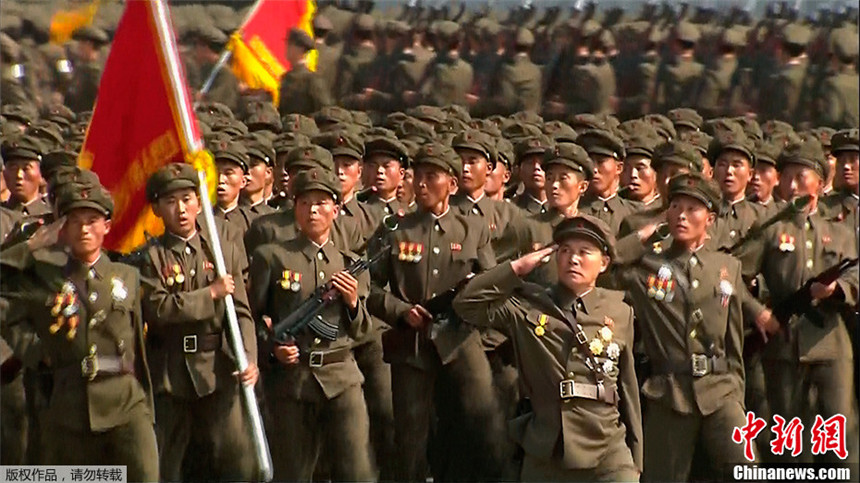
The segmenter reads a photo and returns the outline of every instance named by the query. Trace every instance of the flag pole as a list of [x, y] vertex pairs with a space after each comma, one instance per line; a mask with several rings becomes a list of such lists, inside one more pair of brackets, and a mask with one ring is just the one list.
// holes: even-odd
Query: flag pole
[[[180, 81], [180, 69], [171, 26], [163, 0], [154, 1], [152, 11], [159, 36], [164, 47], [170, 81], [172, 85], [171, 91], [178, 109], [180, 124], [185, 143], [190, 155], [203, 149], [200, 139], [194, 135], [190, 115], [190, 105], [185, 88]], [[262, 420], [253, 386], [241, 384], [242, 398], [252, 432], [259, 471], [259, 478], [264, 481], [271, 481], [273, 477], [273, 466], [270, 452], [263, 428]], [[205, 172], [197, 168], [200, 182], [199, 193], [203, 212], [218, 275], [223, 278], [227, 273], [223, 253], [216, 227]], [[224, 298], [226, 307], [228, 340], [238, 367], [239, 372], [245, 371], [249, 365], [236, 314], [234, 300], [230, 294]]]
[[[217, 73], [221, 70], [232, 55], [232, 51], [226, 48], [221, 54], [218, 61], [216, 62], [199, 92], [203, 94], [207, 93], [214, 82]], [[261, 5], [264, 0], [257, 0], [243, 20], [242, 24], [238, 27], [234, 33], [242, 30], [250, 19], [251, 19]]]

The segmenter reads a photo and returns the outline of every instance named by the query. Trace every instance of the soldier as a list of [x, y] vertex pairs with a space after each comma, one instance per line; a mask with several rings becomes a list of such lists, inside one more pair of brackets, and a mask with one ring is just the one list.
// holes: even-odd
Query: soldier
[[820, 92], [816, 97], [816, 104], [818, 115], [817, 124], [840, 129], [848, 129], [856, 127], [860, 122], [860, 114], [858, 106], [860, 102], [859, 83], [857, 71], [858, 37], [856, 30], [848, 28], [842, 28], [834, 31], [831, 37], [832, 56], [835, 72], [824, 80]]
[[[24, 259], [18, 261], [23, 270], [14, 276], [17, 293], [12, 303], [16, 310], [30, 317], [41, 340], [45, 358], [49, 362], [54, 382], [49, 404], [42, 419], [42, 440], [45, 445], [45, 465], [126, 465], [130, 480], [153, 481], [159, 477], [158, 452], [153, 424], [152, 391], [144, 348], [144, 323], [141, 316], [140, 281], [137, 271], [125, 265], [113, 263], [102, 249], [103, 238], [110, 231], [113, 203], [109, 193], [96, 183], [72, 183], [58, 194], [58, 212], [65, 222], [55, 224], [69, 253], [64, 264], [55, 264], [33, 255], [45, 245], [35, 242], [26, 247]], [[52, 237], [41, 237], [44, 243]]]
[[657, 105], [657, 111], [665, 112], [678, 107], [686, 107], [682, 104], [694, 100], [704, 69], [703, 65], [694, 60], [694, 49], [700, 37], [699, 29], [695, 25], [683, 20], [676, 26], [672, 60], [663, 62], [658, 72], [653, 97]]
[[858, 191], [860, 187], [858, 183], [858, 173], [860, 169], [858, 162], [860, 150], [860, 142], [857, 128], [839, 131], [832, 139], [832, 151], [837, 160], [836, 171], [836, 180], [835, 184], [838, 188], [834, 193], [822, 200], [822, 204], [826, 207], [829, 214], [838, 220], [852, 220], [856, 242], [860, 232], [858, 228]]
[[766, 99], [762, 107], [764, 120], [779, 120], [792, 123], [803, 119], [805, 107], [800, 105], [805, 96], [802, 90], [807, 75], [808, 61], [805, 49], [811, 36], [810, 28], [797, 23], [790, 23], [783, 28], [782, 39], [782, 48], [783, 64], [770, 80], [770, 85], [767, 90], [767, 96], [761, 96]]
[[248, 180], [248, 167], [250, 159], [247, 149], [244, 144], [238, 141], [230, 141], [220, 140], [215, 147], [213, 155], [218, 173], [218, 183], [216, 187], [216, 205], [213, 210], [215, 217], [224, 220], [230, 225], [242, 236], [246, 233], [255, 217], [251, 213], [249, 208], [240, 204], [240, 194], [247, 184]]
[[739, 28], [730, 27], [725, 29], [721, 35], [718, 55], [704, 71], [701, 84], [697, 93], [694, 105], [708, 118], [739, 115], [744, 115], [738, 77], [739, 66], [737, 53], [746, 45], [746, 37], [745, 32]]
[[395, 445], [398, 452], [397, 481], [424, 480], [427, 475], [427, 453], [435, 393], [438, 444], [433, 447], [433, 476], [441, 480], [489, 478], [499, 470], [498, 442], [502, 423], [492, 384], [492, 374], [476, 330], [447, 316], [450, 306], [434, 307], [437, 297], [457, 286], [471, 273], [479, 272], [495, 264], [487, 226], [466, 219], [449, 206], [449, 197], [456, 188], [462, 169], [461, 158], [450, 148], [436, 142], [421, 147], [414, 160], [416, 197], [420, 208], [401, 220], [398, 230], [389, 234], [382, 243], [390, 243], [391, 253], [372, 269], [373, 284], [368, 302], [369, 311], [393, 327], [383, 335], [385, 360], [391, 364], [395, 423]]
[[626, 156], [623, 141], [608, 131], [590, 130], [580, 134], [577, 139], [577, 143], [585, 149], [595, 167], [593, 178], [589, 185], [589, 190], [580, 204], [582, 214], [593, 216], [608, 224], [613, 234], [618, 233], [622, 220], [636, 210], [632, 202], [618, 195], [620, 176], [624, 168], [623, 160]]
[[344, 102], [351, 94], [360, 92], [362, 88], [369, 85], [366, 81], [370, 79], [371, 73], [366, 71], [367, 67], [371, 66], [377, 56], [377, 50], [374, 40], [375, 19], [370, 14], [362, 13], [355, 16], [352, 26], [352, 45], [347, 46], [347, 50], [340, 56], [338, 70], [338, 77], [334, 87], [334, 98]]
[[506, 201], [505, 196], [505, 189], [510, 181], [512, 176], [512, 164], [515, 159], [514, 154], [514, 149], [512, 143], [499, 135], [496, 139], [496, 147], [497, 161], [494, 168], [488, 175], [484, 190], [488, 198], [499, 201]]
[[10, 191], [10, 197], [3, 206], [19, 213], [24, 217], [41, 217], [51, 213], [51, 208], [42, 198], [41, 189], [45, 182], [40, 169], [43, 149], [42, 142], [31, 136], [23, 135], [13, 138], [5, 139], [2, 145], [2, 156], [5, 161], [5, 166], [2, 173], [6, 185]]
[[[583, 215], [563, 221], [554, 229], [553, 241], [558, 244], [557, 263], [559, 282], [548, 289], [521, 281], [556, 248], [548, 247], [497, 267], [474, 278], [454, 301], [455, 310], [472, 324], [504, 330], [514, 341], [520, 378], [531, 408], [512, 422], [512, 437], [525, 451], [521, 479], [525, 481], [602, 480], [622, 481], [637, 480], [642, 468], [642, 436], [639, 394], [633, 362], [633, 310], [623, 302], [623, 294], [595, 287], [597, 276], [608, 268], [614, 249], [614, 238], [608, 226], [595, 218]], [[601, 436], [585, 436], [585, 427], [603, 428], [593, 433]]]
[[343, 42], [330, 38], [336, 36], [330, 36], [333, 26], [330, 20], [324, 14], [316, 14], [313, 19], [314, 43], [314, 48], [318, 51], [317, 60], [317, 73], [322, 80], [329, 98], [331, 97], [338, 73], [337, 69], [338, 63], [343, 51]]
[[695, 109], [689, 108], [676, 108], [667, 112], [666, 116], [672, 123], [678, 138], [685, 140], [694, 133], [700, 131], [704, 121], [702, 116]]
[[279, 111], [282, 117], [292, 113], [309, 115], [325, 107], [332, 105], [331, 91], [327, 88], [321, 75], [309, 70], [306, 65], [306, 53], [314, 48], [314, 42], [307, 33], [300, 29], [294, 28], [288, 33], [286, 57], [292, 69], [281, 77], [279, 96]]
[[450, 21], [441, 21], [436, 29], [437, 43], [437, 56], [433, 64], [428, 66], [429, 72], [425, 74], [425, 79], [420, 85], [418, 92], [408, 90], [403, 93], [404, 101], [409, 105], [424, 103], [436, 106], [442, 106], [453, 104], [468, 105], [466, 94], [471, 90], [473, 82], [473, 68], [459, 56], [460, 40], [460, 28], [457, 23]]
[[[806, 418], [814, 414], [826, 420], [837, 414], [844, 416], [845, 439], [848, 459], [844, 461], [832, 454], [823, 455], [822, 460], [833, 463], [857, 463], [856, 417], [853, 384], [853, 353], [847, 327], [850, 310], [857, 304], [858, 285], [856, 266], [830, 284], [815, 282], [808, 288], [814, 307], [805, 307], [805, 313], [792, 317], [791, 324], [783, 329], [775, 322], [766, 326], [770, 340], [764, 348], [762, 356], [769, 403], [773, 412], [788, 421], [797, 416], [809, 427], [814, 423]], [[776, 307], [795, 296], [805, 283], [819, 273], [845, 259], [857, 257], [856, 240], [846, 224], [828, 220], [819, 199], [824, 180], [825, 159], [820, 144], [812, 140], [786, 147], [779, 159], [780, 185], [786, 188], [788, 202], [802, 196], [812, 196], [809, 205], [794, 216], [771, 226], [759, 237], [742, 247], [740, 257], [750, 255], [753, 261], [746, 270], [750, 274], [761, 273], [770, 294], [771, 306]], [[812, 406], [809, 396], [812, 386], [817, 390], [817, 405]], [[811, 455], [805, 451], [798, 459], [809, 462]]]
[[545, 153], [552, 148], [553, 143], [549, 138], [543, 135], [538, 135], [525, 138], [516, 144], [516, 161], [518, 165], [518, 177], [523, 186], [523, 192], [515, 196], [512, 201], [514, 205], [533, 215], [546, 213], [548, 209], [545, 187], [546, 179], [546, 173], [542, 164]]
[[[621, 184], [626, 188], [627, 198], [639, 204], [639, 209], [644, 211], [662, 203], [657, 181], [656, 164], [651, 161], [656, 149], [661, 143], [660, 139], [646, 132], [641, 132], [633, 135], [625, 141], [626, 155], [624, 162], [624, 166], [621, 177]], [[624, 235], [623, 230], [618, 235]]]
[[616, 273], [634, 307], [640, 325], [645, 351], [651, 362], [652, 373], [644, 382], [641, 393], [649, 400], [644, 426], [644, 479], [659, 481], [679, 481], [689, 478], [694, 448], [701, 443], [713, 463], [712, 468], [722, 469], [745, 461], [743, 447], [732, 442], [732, 429], [744, 425], [743, 393], [744, 375], [742, 354], [743, 338], [743, 314], [755, 315], [763, 324], [771, 315], [751, 299], [742, 280], [740, 263], [731, 256], [703, 248], [719, 202], [719, 188], [694, 172], [673, 177], [669, 186], [667, 219], [673, 240], [672, 245], [660, 250], [654, 249], [635, 264], [619, 267]]
[[109, 42], [107, 34], [96, 26], [87, 26], [80, 28], [74, 32], [73, 39], [77, 41], [77, 56], [71, 82], [64, 96], [65, 104], [76, 113], [92, 110], [96, 100], [102, 69], [100, 54], [101, 48]]
[[268, 204], [273, 196], [274, 175], [273, 166], [275, 162], [276, 153], [272, 143], [263, 135], [259, 133], [251, 133], [244, 140], [249, 158], [249, 164], [247, 182], [241, 193], [240, 204], [249, 211], [253, 218], [272, 212], [275, 210]]
[[499, 87], [497, 91], [491, 92], [484, 98], [480, 98], [470, 95], [469, 99], [473, 104], [473, 112], [483, 116], [494, 114], [509, 115], [515, 112], [523, 111], [538, 112], [541, 107], [541, 88], [542, 84], [540, 68], [530, 60], [529, 53], [534, 44], [534, 36], [530, 31], [524, 28], [519, 28], [514, 38], [514, 53], [511, 59], [502, 65], [499, 74]]
[[[407, 147], [394, 136], [377, 136], [366, 139], [364, 148], [365, 152], [365, 172], [370, 180], [369, 187], [371, 191], [366, 200], [367, 205], [375, 208], [385, 216], [390, 215], [402, 216], [412, 211], [415, 207], [410, 207], [408, 203], [402, 203], [397, 197], [397, 190], [404, 182], [405, 171], [410, 167]], [[381, 218], [376, 223], [377, 227], [381, 221]]]
[[781, 147], [772, 142], [764, 141], [756, 143], [754, 155], [756, 160], [752, 177], [748, 186], [749, 200], [764, 207], [764, 217], [776, 212], [778, 209], [774, 191], [779, 181], [779, 174], [777, 168], [777, 160], [781, 152]]
[[320, 287], [328, 282], [340, 297], [320, 312], [320, 317], [337, 328], [335, 338], [330, 341], [307, 327], [287, 341], [276, 339], [268, 330], [260, 340], [266, 401], [271, 413], [267, 423], [276, 480], [284, 481], [311, 480], [320, 454], [330, 454], [331, 476], [335, 481], [365, 481], [373, 478], [369, 452], [369, 420], [361, 385], [364, 380], [351, 350], [351, 345], [366, 335], [373, 327], [364, 304], [369, 288], [369, 278], [366, 272], [355, 277], [345, 270], [358, 258], [354, 253], [336, 247], [331, 236], [333, 221], [338, 215], [340, 184], [331, 172], [316, 168], [298, 173], [292, 187], [296, 195], [296, 220], [299, 236], [289, 241], [262, 245], [255, 251], [251, 268], [250, 297], [256, 320], [268, 318], [276, 322], [288, 316]]
[[[253, 386], [258, 379], [256, 338], [243, 279], [247, 266], [247, 256], [241, 241], [230, 235], [224, 224], [216, 219], [216, 227], [228, 274], [219, 277], [214, 267], [213, 242], [205, 226], [198, 218], [200, 211], [197, 172], [187, 163], [172, 163], [158, 170], [147, 182], [147, 196], [155, 213], [165, 223], [165, 233], [142, 248], [145, 255], [141, 268], [143, 293], [143, 315], [148, 324], [147, 351], [151, 359], [162, 479], [174, 481], [188, 478], [193, 469], [195, 477], [235, 480], [251, 480], [257, 471], [240, 400], [240, 384]], [[236, 363], [227, 339], [225, 298], [232, 295], [244, 348], [250, 366], [242, 373], [235, 372]]]
[[[226, 45], [228, 40], [227, 36], [217, 28], [210, 24], [199, 25], [194, 34], [194, 57], [199, 66], [199, 71], [205, 80], [211, 76], [220, 56]], [[223, 104], [233, 112], [238, 112], [240, 92], [238, 79], [229, 68], [220, 68], [216, 73], [208, 91], [197, 93], [198, 100], [217, 102]]]

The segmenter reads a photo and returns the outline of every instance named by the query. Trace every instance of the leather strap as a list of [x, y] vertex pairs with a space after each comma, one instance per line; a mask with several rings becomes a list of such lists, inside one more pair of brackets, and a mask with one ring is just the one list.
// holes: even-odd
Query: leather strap
[[330, 364], [343, 362], [349, 359], [352, 353], [350, 347], [340, 349], [328, 352], [318, 351], [300, 352], [299, 361], [303, 364], [309, 365], [311, 367], [321, 367]]
[[601, 401], [611, 405], [617, 405], [620, 399], [617, 389], [613, 386], [608, 388], [604, 386], [595, 385], [576, 382], [570, 379], [566, 379], [559, 382], [559, 392], [561, 400], [566, 400], [572, 398], [580, 398]]
[[54, 378], [62, 378], [77, 377], [85, 379], [93, 380], [97, 378], [129, 374], [134, 374], [134, 367], [120, 356], [106, 356], [93, 355], [83, 358], [80, 364], [53, 370]]
[[723, 374], [728, 372], [728, 365], [727, 360], [723, 357], [713, 356], [709, 357], [703, 354], [692, 354], [689, 360], [681, 361], [667, 361], [653, 364], [652, 369], [656, 374], [676, 374], [689, 375], [695, 377], [702, 377], [711, 374]]

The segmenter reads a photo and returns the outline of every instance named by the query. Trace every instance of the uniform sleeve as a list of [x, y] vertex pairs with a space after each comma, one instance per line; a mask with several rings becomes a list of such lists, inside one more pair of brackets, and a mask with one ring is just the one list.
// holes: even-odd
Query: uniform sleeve
[[318, 75], [314, 74], [311, 79], [309, 93], [313, 97], [313, 101], [315, 109], [313, 110], [317, 111], [323, 108], [334, 104], [330, 89], [327, 88], [322, 78]]
[[370, 275], [365, 271], [358, 276], [359, 290], [359, 298], [356, 313], [352, 315], [345, 305], [346, 319], [349, 322], [348, 333], [353, 340], [362, 340], [372, 329], [372, 319], [368, 311], [366, 303], [370, 288]]
[[821, 93], [816, 102], [817, 106], [816, 110], [818, 115], [817, 125], [826, 126], [834, 126], [841, 125], [843, 118], [843, 100], [839, 93], [838, 88], [828, 79], [822, 87]]
[[[249, 361], [257, 361], [257, 346], [255, 326], [252, 318], [249, 304], [248, 295], [243, 277], [234, 275], [235, 289], [233, 295], [233, 299], [238, 323], [247, 357]], [[243, 244], [239, 240], [236, 243], [231, 245], [231, 262], [228, 273], [235, 274], [245, 273], [248, 268], [248, 263]]]
[[[751, 300], [755, 300], [749, 294], [746, 289], [740, 271], [740, 262], [736, 261], [737, 265], [735, 280], [733, 281], [734, 287], [742, 293], [746, 292], [746, 296], [741, 296], [740, 303], [736, 303], [730, 304], [728, 324], [726, 329], [725, 342], [726, 359], [728, 366], [729, 373], [735, 375], [737, 379], [737, 383], [743, 394], [745, 377], [744, 372], [743, 353], [744, 331], [744, 310], [742, 306], [745, 297]], [[740, 312], [737, 308], [741, 308]]]
[[[145, 391], [147, 396], [147, 404], [149, 405], [150, 413], [153, 423], [155, 414], [154, 407], [153, 390], [148, 362], [146, 357], [144, 325], [142, 311], [142, 301], [138, 299], [132, 314], [132, 323], [135, 336], [135, 343], [136, 347], [135, 358], [135, 374]], [[140, 279], [135, 270], [132, 270], [134, 282], [132, 294], [140, 294]]]
[[720, 90], [718, 80], [713, 72], [707, 71], [703, 77], [695, 103], [699, 111], [709, 113], [709, 117], [718, 115], [719, 107], [719, 98]]
[[474, 269], [474, 273], [478, 273], [492, 268], [496, 266], [496, 258], [490, 238], [488, 227], [484, 226], [480, 234], [477, 255], [477, 265]]
[[643, 468], [643, 433], [641, 407], [638, 383], [633, 352], [634, 332], [634, 321], [633, 310], [630, 308], [627, 325], [628, 329], [625, 335], [626, 346], [620, 357], [619, 368], [621, 378], [619, 382], [620, 398], [619, 410], [626, 428], [626, 442], [631, 451], [635, 465], [641, 473]]
[[511, 266], [511, 262], [506, 262], [473, 278], [453, 300], [453, 310], [465, 321], [474, 326], [495, 328], [507, 333], [509, 324], [514, 324], [525, 316], [511, 297], [516, 288], [521, 286], [523, 282], [514, 272]]
[[[860, 271], [857, 264], [855, 264], [842, 274], [836, 281], [838, 287], [841, 291], [844, 297], [844, 301], [848, 306], [857, 308], [858, 302], [858, 292], [860, 292], [860, 279]], [[853, 240], [853, 234], [847, 230], [843, 230], [848, 234], [843, 243], [845, 251], [842, 255], [842, 259], [856, 259], [858, 255], [857, 250], [856, 240]]]
[[269, 256], [270, 251], [263, 249], [257, 249], [251, 258], [248, 289], [248, 294], [249, 304], [252, 315], [256, 321], [261, 321], [263, 315], [273, 316], [267, 312], [268, 308], [268, 289], [271, 279], [271, 270], [272, 262]]

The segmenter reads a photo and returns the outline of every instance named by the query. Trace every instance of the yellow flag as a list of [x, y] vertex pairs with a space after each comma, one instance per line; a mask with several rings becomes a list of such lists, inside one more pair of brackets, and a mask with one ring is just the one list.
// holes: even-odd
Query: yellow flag
[[53, 43], [62, 44], [71, 39], [73, 33], [78, 29], [92, 24], [95, 15], [102, 0], [93, 0], [90, 3], [71, 10], [60, 10], [53, 15], [50, 25], [50, 38]]

